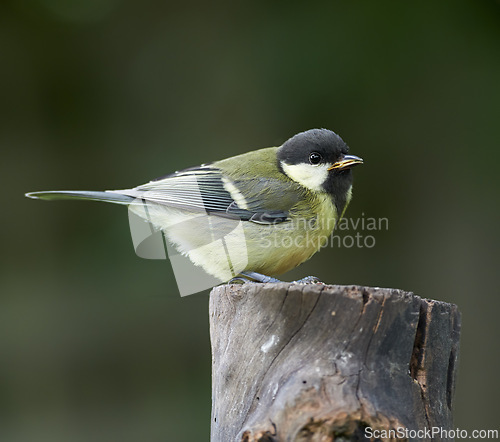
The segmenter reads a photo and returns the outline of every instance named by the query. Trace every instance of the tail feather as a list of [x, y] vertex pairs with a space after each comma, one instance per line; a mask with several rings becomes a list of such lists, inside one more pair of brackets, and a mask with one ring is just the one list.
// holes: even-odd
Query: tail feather
[[131, 196], [120, 193], [116, 193], [112, 191], [40, 191], [38, 192], [34, 192], [26, 193], [25, 196], [33, 199], [52, 200], [88, 200], [108, 202], [127, 205], [132, 203], [135, 198]]

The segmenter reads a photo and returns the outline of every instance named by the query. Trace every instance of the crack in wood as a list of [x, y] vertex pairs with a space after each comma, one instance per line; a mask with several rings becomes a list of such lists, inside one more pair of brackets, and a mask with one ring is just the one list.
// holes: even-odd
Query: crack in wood
[[425, 417], [427, 424], [427, 428], [431, 428], [431, 425], [429, 415], [429, 402], [427, 396], [427, 371], [425, 368], [428, 331], [430, 325], [433, 303], [434, 302], [422, 299], [420, 305], [419, 318], [416, 330], [412, 355], [410, 361], [410, 374], [420, 388], [422, 402], [424, 407]]
[[[359, 403], [360, 408], [365, 408], [359, 392], [361, 381], [361, 374], [364, 369], [367, 365], [366, 362], [369, 350], [372, 343], [373, 339], [380, 324], [385, 304], [386, 296], [384, 295], [382, 299], [375, 326], [373, 328], [373, 332], [370, 336], [364, 355], [362, 365], [361, 364], [357, 375], [358, 377], [355, 391], [355, 395]], [[374, 298], [370, 296], [364, 304], [362, 314], [364, 313], [365, 307], [369, 301], [373, 301]]]
[[455, 387], [455, 377], [457, 369], [456, 365], [458, 360], [459, 344], [459, 338], [461, 325], [457, 308], [454, 306], [451, 317], [452, 327], [452, 343], [448, 362], [448, 366], [446, 382], [446, 400], [448, 408], [451, 412], [452, 405], [452, 401]]
[[[261, 379], [265, 379], [267, 375], [280, 355], [286, 348], [293, 339], [300, 331], [307, 322], [318, 304], [323, 290], [322, 286], [321, 289], [313, 306], [303, 321], [297, 329], [293, 332], [289, 338], [283, 345], [273, 358], [269, 364], [265, 372], [262, 374]], [[247, 411], [244, 420], [246, 422], [249, 414], [255, 407], [252, 405]], [[290, 286], [286, 290], [283, 303], [280, 308], [280, 312], [283, 306], [288, 295]], [[257, 390], [252, 401], [253, 405], [255, 402], [255, 398], [260, 392]], [[305, 284], [302, 288], [302, 297], [304, 296], [304, 292]], [[301, 300], [301, 308], [302, 306], [302, 298]]]

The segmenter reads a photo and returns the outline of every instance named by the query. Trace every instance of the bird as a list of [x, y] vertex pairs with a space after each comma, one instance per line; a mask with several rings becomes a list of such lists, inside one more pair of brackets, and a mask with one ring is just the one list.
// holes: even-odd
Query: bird
[[[161, 232], [166, 240], [175, 250], [209, 275], [222, 283], [230, 281], [279, 282], [276, 277], [298, 266], [310, 258], [325, 244], [344, 213], [352, 197], [352, 167], [363, 163], [362, 158], [349, 154], [349, 148], [340, 136], [328, 129], [311, 129], [292, 136], [280, 146], [255, 150], [225, 159], [174, 172], [133, 188], [121, 190], [91, 191], [40, 191], [27, 193], [26, 197], [45, 200], [68, 199], [103, 201], [127, 206], [131, 212]], [[319, 282], [315, 277], [306, 277], [298, 282]]]

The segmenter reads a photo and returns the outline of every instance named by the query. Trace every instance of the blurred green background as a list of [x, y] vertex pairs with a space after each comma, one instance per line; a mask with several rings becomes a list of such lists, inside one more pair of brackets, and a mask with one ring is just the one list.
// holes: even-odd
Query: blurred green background
[[355, 170], [355, 195], [347, 215], [389, 218], [389, 231], [376, 232], [376, 247], [326, 249], [284, 278], [290, 279], [312, 274], [332, 283], [398, 287], [428, 297], [458, 304], [463, 316], [460, 368], [455, 403], [455, 426], [468, 430], [498, 428], [500, 294], [498, 289], [500, 116], [500, 3], [496, 1], [350, 2], [240, 2], [220, 7], [211, 3], [114, 0], [10, 0], [0, 4], [0, 143], [2, 155], [0, 175], [4, 192], [1, 221], [2, 253], [0, 288], [0, 440], [5, 441], [203, 441], [209, 438], [211, 398], [207, 292], [180, 299], [168, 261], [144, 261], [134, 255], [125, 208], [86, 202], [47, 203], [23, 198], [26, 191], [54, 189], [108, 189], [132, 187], [171, 171], [282, 142], [299, 131], [321, 126], [335, 130], [366, 163]]

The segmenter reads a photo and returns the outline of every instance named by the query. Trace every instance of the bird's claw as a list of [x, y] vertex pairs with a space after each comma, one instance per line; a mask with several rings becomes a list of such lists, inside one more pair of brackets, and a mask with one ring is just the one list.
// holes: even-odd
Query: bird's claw
[[324, 284], [322, 285], [326, 284], [323, 282], [318, 278], [314, 276], [308, 276], [301, 279], [294, 281], [292, 281], [292, 283], [297, 284]]
[[228, 284], [243, 284], [247, 283], [256, 282], [243, 277], [237, 276], [228, 281]]

